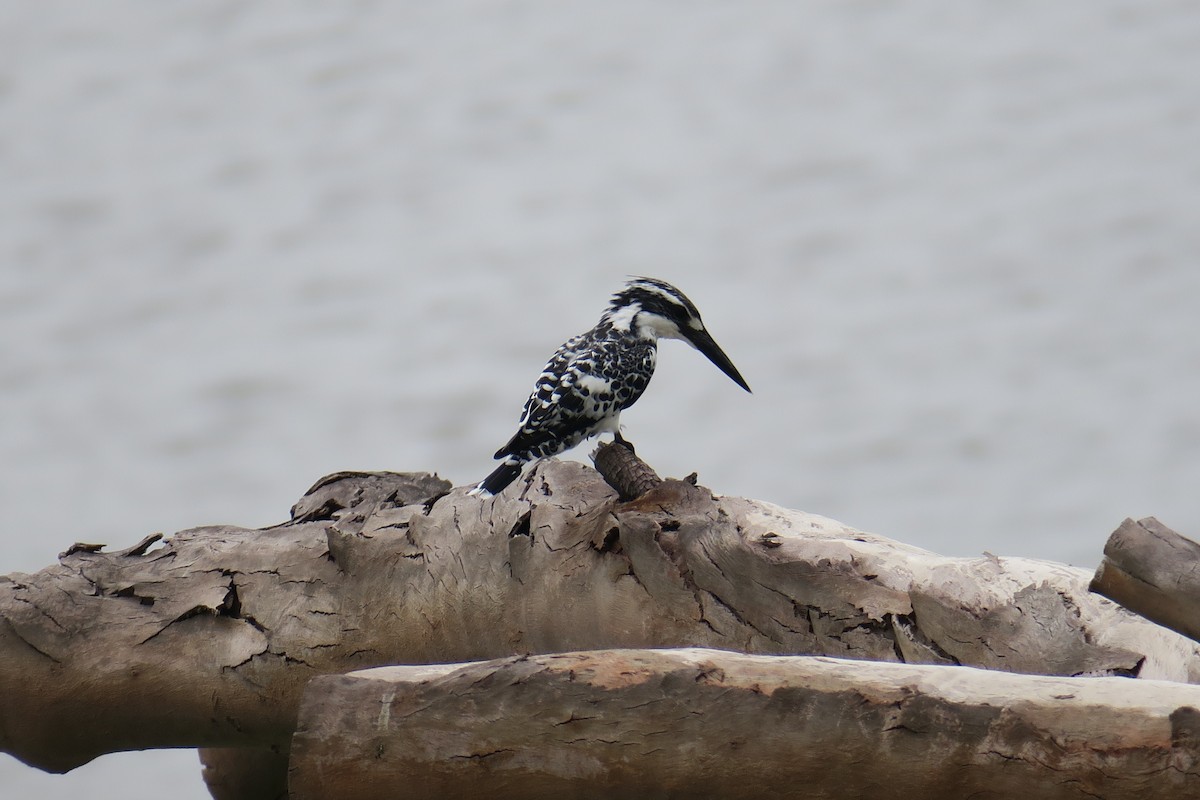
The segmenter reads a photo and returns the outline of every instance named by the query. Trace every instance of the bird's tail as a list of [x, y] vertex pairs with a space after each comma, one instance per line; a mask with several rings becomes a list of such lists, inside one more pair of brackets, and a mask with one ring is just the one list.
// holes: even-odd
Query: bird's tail
[[499, 493], [517, 478], [520, 474], [525, 462], [510, 455], [506, 460], [467, 494], [476, 496], [489, 497]]

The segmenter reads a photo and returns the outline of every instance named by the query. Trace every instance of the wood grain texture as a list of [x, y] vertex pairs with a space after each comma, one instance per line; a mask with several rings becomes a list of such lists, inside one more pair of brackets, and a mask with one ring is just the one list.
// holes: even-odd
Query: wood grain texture
[[1178, 632], [1194, 640], [1200, 640], [1200, 544], [1186, 538], [1151, 517], [1136, 521], [1127, 518], [1111, 535], [1104, 548], [1104, 557], [1090, 585], [1091, 590], [1107, 597], [1149, 620]]
[[1024, 559], [949, 559], [823, 518], [742, 498], [716, 497], [706, 488], [671, 480], [624, 504], [594, 470], [579, 463], [546, 460], [497, 498], [482, 500], [426, 474], [342, 473], [321, 480], [295, 505], [290, 522], [258, 531], [220, 525], [194, 529], [116, 553], [77, 551], [39, 573], [0, 578], [0, 749], [45, 770], [65, 771], [106, 752], [156, 747], [286, 748], [305, 685], [315, 676], [384, 665], [476, 661], [512, 655], [598, 649], [702, 646], [760, 654], [809, 654], [899, 662], [979, 666], [1012, 672], [1141, 676], [1187, 681], [1200, 674], [1197, 644], [1134, 616], [1087, 590], [1088, 572]]
[[621, 500], [631, 500], [661, 485], [663, 480], [650, 466], [636, 456], [631, 447], [614, 442], [609, 442], [599, 446], [591, 457], [596, 469], [617, 492]]
[[521, 657], [438, 668], [391, 667], [315, 679], [306, 693], [293, 746], [291, 785], [294, 800], [477, 797], [532, 800], [636, 798], [803, 798], [807, 800], [878, 797], [945, 798], [981, 797], [1032, 800], [1170, 800], [1200, 795], [1200, 686], [1116, 678], [1061, 678], [1011, 674], [977, 669], [860, 662], [818, 657], [768, 657], [701, 649], [674, 650], [616, 650]]

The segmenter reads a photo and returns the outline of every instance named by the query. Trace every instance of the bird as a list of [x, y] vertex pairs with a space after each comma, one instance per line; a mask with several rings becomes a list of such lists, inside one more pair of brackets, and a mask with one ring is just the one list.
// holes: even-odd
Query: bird
[[591, 436], [611, 432], [615, 441], [633, 449], [620, 433], [620, 413], [634, 404], [647, 388], [657, 363], [657, 343], [660, 338], [682, 339], [707, 357], [721, 371], [747, 392], [752, 391], [744, 378], [708, 332], [695, 305], [679, 289], [661, 279], [635, 276], [613, 295], [598, 323], [590, 330], [564, 342], [547, 362], [525, 404], [516, 434], [493, 455], [503, 462], [468, 493], [477, 497], [493, 497], [514, 481], [529, 462], [565, 452]]

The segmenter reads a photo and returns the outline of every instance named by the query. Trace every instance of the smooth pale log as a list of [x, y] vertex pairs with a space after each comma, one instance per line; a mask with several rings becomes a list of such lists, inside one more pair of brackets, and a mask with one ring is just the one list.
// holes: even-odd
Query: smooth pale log
[[1026, 673], [1131, 675], [1188, 680], [1200, 674], [1197, 644], [1130, 614], [1086, 589], [1090, 573], [1056, 564], [1009, 558], [948, 559], [822, 518], [669, 480], [633, 502], [622, 503], [594, 470], [579, 463], [546, 460], [495, 499], [474, 498], [430, 475], [340, 473], [321, 481], [295, 506], [291, 522], [258, 531], [220, 526], [194, 529], [117, 553], [77, 551], [37, 574], [0, 578], [0, 749], [43, 769], [63, 772], [106, 752], [157, 747], [265, 748], [287, 746], [303, 689], [312, 677], [385, 664], [475, 661], [511, 655], [609, 648], [702, 646], [765, 654], [814, 654], [915, 663], [965, 664]]
[[1138, 521], [1127, 519], [1111, 535], [1104, 548], [1104, 557], [1089, 587], [1147, 619], [1200, 641], [1200, 545], [1165, 526], [1152, 516]]
[[315, 679], [306, 692], [291, 753], [290, 784], [293, 800], [476, 797], [503, 800], [699, 797], [726, 798], [1018, 798], [1022, 800], [1172, 800], [1200, 795], [1200, 687], [1159, 681], [1028, 676], [960, 667], [919, 666], [813, 657], [753, 656], [706, 649], [594, 651], [431, 667], [389, 667]]

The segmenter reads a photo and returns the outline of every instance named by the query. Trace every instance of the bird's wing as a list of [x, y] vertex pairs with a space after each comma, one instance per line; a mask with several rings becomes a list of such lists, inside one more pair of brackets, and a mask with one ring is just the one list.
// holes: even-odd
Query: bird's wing
[[589, 357], [588, 334], [581, 334], [563, 344], [547, 363], [524, 407], [518, 430], [511, 440], [495, 454], [498, 459], [510, 454], [528, 452], [552, 441], [567, 441], [575, 434], [589, 427], [597, 419], [586, 413], [588, 408], [576, 390], [576, 382]]

